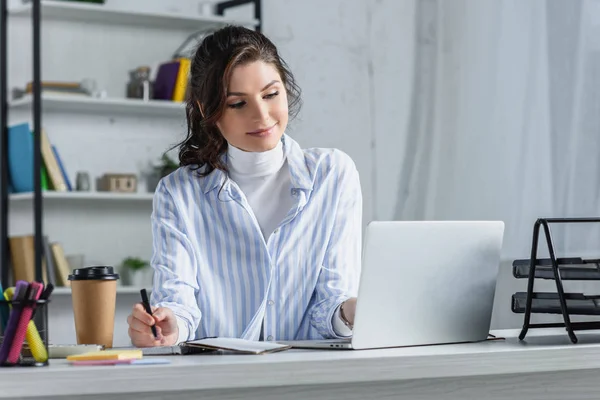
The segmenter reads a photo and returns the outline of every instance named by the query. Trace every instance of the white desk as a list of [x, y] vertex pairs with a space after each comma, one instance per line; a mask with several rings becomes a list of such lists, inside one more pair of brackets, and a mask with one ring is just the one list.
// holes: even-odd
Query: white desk
[[524, 343], [514, 337], [519, 331], [497, 331], [493, 333], [507, 337], [506, 341], [491, 341], [482, 343], [359, 351], [332, 350], [328, 351], [295, 350], [260, 356], [228, 355], [171, 356], [172, 365], [74, 367], [61, 360], [52, 360], [51, 366], [42, 368], [0, 368], [0, 398], [23, 398], [28, 397], [114, 399], [263, 399], [392, 399], [533, 399], [600, 399], [600, 332], [589, 333], [579, 332], [580, 344], [572, 345], [561, 329], [558, 336], [542, 336], [540, 330], [532, 330]]

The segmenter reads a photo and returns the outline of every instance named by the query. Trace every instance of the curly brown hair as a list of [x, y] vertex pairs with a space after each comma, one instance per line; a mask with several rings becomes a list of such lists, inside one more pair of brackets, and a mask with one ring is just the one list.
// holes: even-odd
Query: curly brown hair
[[187, 137], [178, 145], [180, 166], [192, 165], [194, 169], [204, 168], [199, 172], [201, 176], [206, 176], [216, 169], [227, 171], [227, 167], [220, 156], [227, 150], [227, 143], [216, 125], [221, 117], [226, 106], [227, 88], [232, 72], [235, 67], [257, 61], [262, 61], [273, 65], [279, 73], [287, 93], [290, 118], [296, 117], [301, 105], [300, 89], [297, 85], [292, 74], [285, 61], [281, 58], [275, 45], [262, 33], [239, 26], [227, 26], [216, 31], [204, 38], [197, 48], [191, 62], [190, 77], [186, 106], [187, 128]]

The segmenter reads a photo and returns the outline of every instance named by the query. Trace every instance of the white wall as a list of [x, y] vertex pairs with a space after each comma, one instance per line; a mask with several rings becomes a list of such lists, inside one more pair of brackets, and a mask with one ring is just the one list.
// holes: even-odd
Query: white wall
[[371, 71], [371, 130], [374, 141], [373, 156], [374, 166], [372, 174], [374, 206], [372, 220], [393, 220], [398, 196], [398, 190], [405, 153], [406, 130], [408, 129], [414, 71], [415, 31], [415, 0], [380, 0], [372, 2], [373, 6], [368, 15], [370, 48], [368, 60]]
[[354, 160], [360, 173], [364, 200], [364, 221], [371, 221], [373, 198], [372, 164], [373, 160], [370, 103], [369, 53], [370, 49], [369, 29], [367, 17], [373, 2], [360, 0], [344, 1], [337, 0], [324, 2], [319, 0], [298, 1], [292, 0], [264, 0], [264, 31], [278, 46], [284, 59], [288, 62], [303, 92], [304, 107], [298, 119], [292, 124], [288, 132], [304, 147], [337, 147], [348, 153]]

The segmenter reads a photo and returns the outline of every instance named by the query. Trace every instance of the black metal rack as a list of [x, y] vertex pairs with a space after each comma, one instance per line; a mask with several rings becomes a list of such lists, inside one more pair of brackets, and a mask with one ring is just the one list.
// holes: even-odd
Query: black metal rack
[[[43, 208], [41, 182], [41, 87], [41, 56], [40, 31], [41, 7], [40, 0], [32, 0], [32, 7], [33, 69], [33, 105], [32, 109], [33, 117], [34, 145], [34, 200], [33, 204], [34, 212], [34, 222], [35, 276], [38, 281], [42, 281], [42, 265], [43, 233], [42, 218]], [[7, 287], [9, 283], [8, 221], [9, 209], [8, 182], [8, 125], [7, 70], [8, 16], [7, 1], [0, 1], [0, 20], [1, 26], [0, 49], [0, 68], [1, 104], [0, 109], [1, 137], [0, 162], [1, 167], [0, 188], [0, 275], [2, 286]]]
[[225, 10], [243, 5], [250, 4], [254, 4], [254, 17], [258, 22], [256, 26], [256, 31], [261, 32], [262, 30], [262, 9], [260, 0], [232, 0], [228, 1], [222, 2], [216, 4], [216, 13], [219, 15], [223, 15]]
[[[42, 281], [43, 233], [43, 207], [41, 181], [41, 167], [42, 163], [41, 148], [42, 111], [41, 90], [41, 18], [42, 0], [30, 0], [32, 6], [33, 68], [33, 103], [32, 107], [34, 140], [34, 177], [33, 181], [34, 189], [34, 199], [33, 203], [34, 221], [35, 276], [37, 281]], [[8, 226], [9, 208], [8, 179], [8, 113], [7, 66], [8, 54], [7, 50], [8, 38], [8, 0], [0, 0], [0, 127], [0, 281], [3, 287], [7, 287], [9, 283], [9, 249]], [[261, 0], [232, 0], [215, 4], [217, 15], [223, 15], [225, 10], [248, 4], [254, 4], [254, 17], [257, 21], [256, 30], [261, 32], [262, 26], [262, 15]]]
[[0, 8], [0, 281], [3, 287], [8, 283], [8, 247], [9, 249], [8, 236], [8, 187], [8, 125], [7, 118], [8, 114], [7, 89], [7, 62], [8, 10], [6, 1], [1, 1]]
[[[600, 296], [591, 296], [578, 293], [565, 293], [562, 280], [600, 280], [600, 259], [585, 259], [576, 257], [568, 258], [557, 258], [550, 230], [549, 224], [586, 223], [600, 223], [600, 218], [539, 218], [534, 225], [530, 260], [514, 260], [513, 265], [513, 274], [515, 278], [528, 278], [527, 293], [515, 293], [512, 297], [512, 311], [516, 313], [524, 313], [524, 320], [522, 330], [519, 336], [520, 341], [524, 339], [529, 329], [534, 328], [545, 328], [564, 327], [573, 343], [577, 343], [578, 339], [574, 331], [600, 329], [600, 321], [580, 322], [571, 322], [571, 315], [600, 315]], [[560, 314], [563, 318], [564, 323], [531, 323], [531, 313]], [[556, 285], [556, 292], [534, 292], [534, 283], [536, 279], [549, 279], [554, 281]], [[538, 252], [539, 236], [541, 227], [543, 228], [548, 248], [549, 259], [538, 259]]]

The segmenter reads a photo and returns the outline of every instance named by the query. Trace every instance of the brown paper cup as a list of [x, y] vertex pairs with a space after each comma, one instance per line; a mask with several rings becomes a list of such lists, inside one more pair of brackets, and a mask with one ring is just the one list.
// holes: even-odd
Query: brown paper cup
[[77, 341], [77, 344], [96, 344], [103, 345], [107, 348], [111, 348], [113, 344], [117, 281], [120, 275], [114, 273], [113, 267], [103, 267], [91, 267], [73, 270], [73, 274], [68, 276], [71, 282], [72, 300]]

